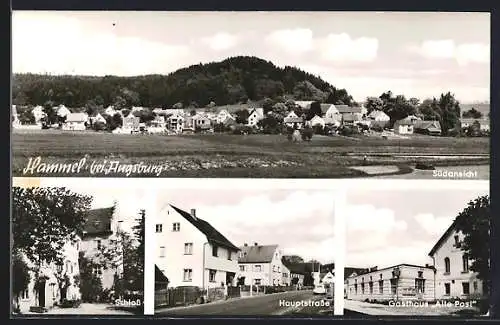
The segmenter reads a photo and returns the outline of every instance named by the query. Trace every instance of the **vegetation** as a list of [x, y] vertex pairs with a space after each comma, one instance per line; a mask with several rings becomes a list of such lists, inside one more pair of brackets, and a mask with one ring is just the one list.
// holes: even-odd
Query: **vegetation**
[[19, 106], [29, 105], [55, 106], [61, 104], [71, 107], [85, 107], [87, 113], [93, 113], [101, 107], [114, 105], [116, 109], [127, 108], [134, 106], [153, 107], [191, 108], [241, 103], [252, 101], [280, 101], [287, 97], [297, 100], [312, 100], [337, 104], [353, 104], [352, 98], [345, 89], [338, 89], [320, 78], [294, 67], [289, 66], [282, 68], [276, 66], [272, 63], [256, 57], [239, 56], [229, 58], [220, 62], [195, 65], [178, 70], [168, 75], [151, 75], [131, 77], [107, 76], [103, 77], [83, 76], [60, 76], [25, 74], [14, 74], [12, 89], [13, 103]]

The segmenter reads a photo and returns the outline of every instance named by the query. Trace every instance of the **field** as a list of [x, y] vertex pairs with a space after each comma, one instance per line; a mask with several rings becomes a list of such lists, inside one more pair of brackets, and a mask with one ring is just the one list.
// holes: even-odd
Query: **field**
[[[162, 177], [285, 177], [294, 178], [339, 177], [359, 177], [368, 176], [365, 172], [350, 167], [366, 165], [396, 165], [399, 169], [394, 174], [409, 173], [416, 162], [429, 162], [435, 165], [447, 166], [482, 165], [489, 163], [489, 138], [449, 138], [443, 137], [413, 136], [407, 139], [385, 139], [365, 136], [356, 138], [316, 136], [309, 142], [292, 143], [283, 135], [235, 135], [219, 134], [179, 136], [147, 135], [122, 135], [106, 133], [47, 130], [32, 130], [28, 131], [15, 131], [12, 136], [13, 171], [14, 175], [21, 175], [29, 157], [42, 156], [46, 162], [73, 162], [83, 157], [90, 159], [105, 160], [115, 159], [123, 163], [134, 163], [163, 164]], [[74, 176], [88, 176], [85, 172]]]

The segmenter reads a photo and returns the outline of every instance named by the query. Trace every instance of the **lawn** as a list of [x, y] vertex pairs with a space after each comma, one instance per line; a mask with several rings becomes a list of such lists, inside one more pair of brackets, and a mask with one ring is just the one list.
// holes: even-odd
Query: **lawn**
[[[28, 131], [17, 131], [12, 135], [13, 173], [19, 175], [30, 157], [40, 156], [51, 162], [75, 161], [85, 156], [91, 159], [117, 159], [121, 162], [132, 163], [142, 162], [168, 164], [161, 176], [172, 177], [296, 177], [304, 178], [317, 177], [357, 177], [366, 175], [361, 171], [348, 168], [364, 164], [395, 165], [402, 165], [401, 172], [409, 172], [403, 167], [415, 162], [417, 158], [392, 156], [400, 154], [438, 155], [486, 155], [482, 158], [468, 159], [453, 156], [448, 159], [438, 159], [440, 164], [458, 165], [473, 164], [487, 164], [489, 160], [489, 138], [455, 138], [416, 136], [406, 139], [386, 139], [371, 137], [350, 138], [337, 136], [332, 137], [316, 136], [309, 142], [291, 143], [282, 135], [236, 135], [220, 134], [175, 136], [153, 135], [123, 135], [106, 133], [47, 130], [32, 130]], [[364, 161], [365, 154], [369, 157], [369, 161]], [[75, 176], [87, 176], [83, 174]]]

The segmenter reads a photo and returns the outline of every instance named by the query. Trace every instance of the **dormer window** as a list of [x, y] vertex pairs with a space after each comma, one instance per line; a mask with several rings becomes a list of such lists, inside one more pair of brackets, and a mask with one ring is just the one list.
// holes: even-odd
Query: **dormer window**
[[455, 242], [454, 246], [457, 248], [460, 248], [461, 247], [461, 243], [459, 239], [459, 237], [460, 236], [456, 235], [454, 237]]

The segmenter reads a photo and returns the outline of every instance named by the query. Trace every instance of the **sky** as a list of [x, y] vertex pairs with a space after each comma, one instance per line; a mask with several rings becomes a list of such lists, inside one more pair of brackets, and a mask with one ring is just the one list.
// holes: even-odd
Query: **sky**
[[167, 191], [158, 195], [158, 211], [170, 204], [188, 212], [195, 208], [197, 217], [208, 222], [236, 246], [242, 246], [246, 243], [251, 245], [256, 242], [261, 245], [279, 245], [285, 255], [299, 255], [306, 261], [315, 259], [323, 263], [331, 263], [335, 261], [334, 214], [334, 192], [322, 190], [285, 190], [281, 189], [265, 190], [222, 189], [214, 190], [181, 189]]
[[388, 267], [404, 263], [420, 265], [432, 264], [432, 259], [427, 255], [456, 217], [467, 205], [470, 201], [480, 196], [490, 194], [486, 187], [483, 191], [462, 189], [452, 190], [393, 190], [369, 191], [357, 190], [347, 194], [346, 219], [347, 231], [346, 236], [347, 240], [346, 265], [352, 267]]
[[117, 215], [119, 220], [123, 221], [121, 226], [123, 230], [131, 233], [133, 225], [136, 225], [140, 210], [145, 208], [147, 216], [148, 210], [148, 201], [151, 195], [146, 191], [142, 189], [127, 188], [121, 187], [114, 187], [106, 183], [101, 183], [109, 185], [100, 186], [96, 186], [95, 183], [91, 186], [92, 182], [80, 182], [80, 186], [75, 182], [63, 183], [57, 178], [44, 178], [42, 182], [39, 186], [48, 187], [64, 187], [72, 192], [84, 195], [88, 195], [92, 197], [91, 209], [112, 207], [116, 200], [118, 210]]
[[291, 65], [319, 76], [339, 88], [344, 88], [358, 101], [363, 101], [369, 96], [378, 96], [387, 90], [410, 97], [425, 98], [438, 97], [442, 92], [451, 91], [463, 103], [481, 102], [490, 100], [490, 14], [483, 13], [298, 12], [71, 12], [15, 11], [12, 16], [12, 61], [13, 73], [35, 73], [128, 76], [150, 74], [165, 74], [195, 64], [219, 61], [231, 56], [242, 55], [256, 56], [270, 61], [279, 66]]

